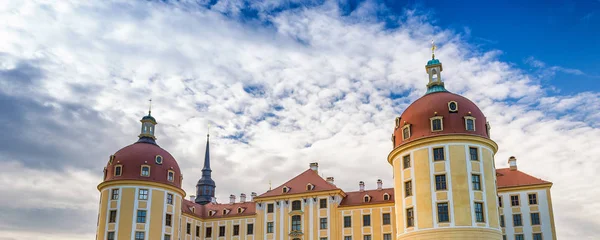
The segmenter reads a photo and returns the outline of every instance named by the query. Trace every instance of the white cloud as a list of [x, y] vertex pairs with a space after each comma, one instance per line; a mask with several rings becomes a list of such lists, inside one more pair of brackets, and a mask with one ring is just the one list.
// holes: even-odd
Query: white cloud
[[[58, 164], [58, 168], [43, 167], [23, 161], [13, 150], [0, 147], [0, 157], [10, 152], [15, 159], [1, 161], [9, 167], [0, 172], [0, 194], [19, 193], [44, 196], [49, 203], [43, 214], [58, 209], [96, 213], [98, 200], [97, 185], [108, 155], [136, 139], [140, 118], [147, 107], [147, 99], [152, 98], [158, 125], [158, 143], [174, 155], [183, 169], [185, 190], [191, 194], [202, 165], [207, 123], [213, 123], [213, 171], [219, 199], [225, 200], [229, 194], [265, 192], [271, 179], [275, 186], [307, 168], [309, 162], [318, 161], [325, 176], [335, 176], [337, 185], [350, 191], [362, 180], [372, 189], [379, 177], [390, 187], [392, 170], [385, 158], [391, 149], [390, 137], [394, 120], [408, 104], [425, 92], [426, 77], [423, 66], [430, 56], [429, 43], [433, 37], [440, 46], [436, 55], [444, 64], [443, 75], [449, 90], [465, 95], [477, 103], [491, 121], [493, 138], [502, 148], [497, 156], [498, 167], [506, 167], [505, 159], [515, 154], [522, 170], [555, 183], [552, 191], [559, 239], [592, 239], [600, 222], [593, 217], [600, 214], [592, 201], [600, 195], [593, 191], [599, 162], [593, 160], [599, 155], [598, 92], [588, 92], [563, 96], [549, 96], [535, 78], [497, 59], [498, 52], [477, 53], [455, 32], [438, 28], [425, 22], [427, 18], [408, 10], [396, 29], [389, 29], [369, 16], [382, 7], [373, 3], [364, 4], [352, 14], [342, 14], [334, 3], [282, 11], [276, 14], [260, 12], [272, 25], [222, 16], [244, 5], [237, 1], [220, 1], [211, 11], [205, 8], [181, 9], [176, 5], [141, 1], [89, 2], [66, 1], [39, 3], [17, 1], [0, 5], [0, 21], [8, 24], [0, 26], [0, 73], [14, 78], [0, 78], [0, 96], [29, 99], [32, 103], [54, 107], [44, 114], [20, 109], [28, 123], [39, 119], [72, 127], [87, 134], [69, 136], [71, 141], [46, 143], [54, 148], [85, 152], [84, 145], [93, 150], [84, 159], [75, 154], [67, 157], [90, 163], [73, 167], [71, 161], [39, 158]], [[38, 232], [33, 226], [55, 224], [42, 218], [27, 228], [10, 230], [21, 221], [17, 219], [0, 219], [0, 234], [7, 236], [19, 236], [23, 239], [41, 239], [47, 232]], [[78, 216], [82, 223], [80, 235], [70, 238], [85, 238], [94, 234], [96, 214]], [[33, 198], [23, 201], [9, 201], [3, 204], [13, 210], [23, 211], [42, 200]], [[66, 106], [76, 106], [96, 114], [65, 118]], [[64, 129], [30, 124], [30, 131], [41, 131], [48, 135], [61, 135]], [[256, 9], [278, 9], [273, 2], [252, 6]], [[0, 116], [0, 121], [16, 125], [23, 121]], [[68, 232], [56, 225], [56, 239]], [[18, 76], [25, 76], [32, 81], [15, 82]], [[28, 63], [29, 68], [17, 67], [19, 62]], [[38, 69], [26, 75], [22, 69]], [[11, 199], [24, 198], [13, 194]]]

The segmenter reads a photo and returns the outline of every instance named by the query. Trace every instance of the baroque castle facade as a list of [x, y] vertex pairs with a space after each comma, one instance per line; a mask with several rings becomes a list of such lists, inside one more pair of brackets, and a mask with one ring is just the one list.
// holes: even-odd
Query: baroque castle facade
[[175, 158], [156, 144], [154, 130], [157, 123], [150, 113], [141, 119], [142, 127], [139, 140], [111, 155], [105, 168], [103, 181], [98, 185], [100, 201], [97, 229], [97, 240], [332, 240], [479, 239], [547, 240], [556, 238], [550, 190], [552, 183], [531, 176], [517, 169], [516, 158], [509, 158], [509, 168], [496, 170], [494, 156], [499, 146], [490, 138], [490, 127], [484, 115], [476, 105], [466, 98], [447, 91], [441, 78], [442, 63], [433, 56], [425, 67], [429, 78], [428, 89], [425, 95], [413, 103], [397, 118], [392, 137], [393, 149], [387, 157], [394, 174], [394, 188], [383, 188], [383, 183], [378, 179], [376, 189], [366, 190], [360, 181], [358, 191], [345, 191], [336, 186], [333, 177], [321, 178], [318, 173], [318, 163], [310, 163], [309, 169], [277, 187], [261, 194], [240, 195], [238, 200], [231, 194], [229, 203], [217, 203], [214, 198], [216, 186], [211, 174], [208, 136], [202, 175], [196, 186], [196, 194], [188, 198], [181, 187], [183, 178]]

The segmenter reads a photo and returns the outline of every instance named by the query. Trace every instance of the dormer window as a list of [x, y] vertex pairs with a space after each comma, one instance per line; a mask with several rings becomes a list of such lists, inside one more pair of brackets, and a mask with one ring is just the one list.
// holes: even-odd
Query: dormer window
[[229, 211], [226, 209], [225, 209], [221, 212], [223, 212], [223, 216], [224, 215], [228, 214]]
[[401, 118], [400, 117], [396, 117], [395, 120], [395, 127], [396, 129], [400, 127], [401, 122]]
[[410, 138], [411, 134], [410, 127], [412, 126], [409, 124], [407, 124], [403, 127], [402, 132], [402, 139], [405, 140], [409, 138]]
[[310, 191], [310, 190], [314, 190], [314, 188], [315, 186], [310, 183], [308, 185], [307, 183], [306, 189]]
[[155, 158], [156, 165], [157, 164], [161, 165], [163, 162], [163, 157], [161, 155], [156, 155]]
[[114, 155], [110, 155], [109, 160], [109, 164], [113, 164], [113, 162], [115, 158], [115, 156]]
[[116, 165], [118, 166], [115, 166], [114, 176], [121, 176], [122, 172], [122, 166], [120, 165]]
[[168, 174], [167, 178], [169, 182], [173, 182], [174, 180], [174, 171], [169, 170], [168, 173]]
[[383, 196], [383, 199], [386, 201], [390, 200], [390, 195], [387, 193], [386, 192]]
[[291, 188], [289, 188], [286, 186], [284, 186], [282, 190], [284, 194], [285, 193], [288, 193], [290, 189]]
[[145, 165], [141, 167], [141, 176], [145, 177], [149, 177], [150, 173], [150, 167]]
[[209, 210], [209, 216], [214, 216], [216, 212], [216, 211], [211, 210], [210, 212]]
[[431, 118], [430, 119], [431, 127], [431, 131], [433, 132], [442, 131], [443, 129], [443, 117], [441, 116], [436, 116]]
[[490, 122], [486, 122], [486, 132], [488, 137], [490, 137], [490, 131], [491, 127], [489, 123]]
[[195, 207], [191, 207], [191, 212], [194, 213], [195, 213]]
[[237, 213], [241, 213], [245, 210], [244, 209], [240, 207], [240, 208], [237, 209]]
[[465, 116], [465, 127], [467, 131], [475, 131], [475, 118], [470, 116]]
[[365, 195], [363, 200], [365, 201], [363, 202], [370, 202], [371, 198], [369, 195]]
[[457, 112], [458, 110], [458, 103], [454, 101], [452, 101], [448, 102], [449, 113], [450, 112]]

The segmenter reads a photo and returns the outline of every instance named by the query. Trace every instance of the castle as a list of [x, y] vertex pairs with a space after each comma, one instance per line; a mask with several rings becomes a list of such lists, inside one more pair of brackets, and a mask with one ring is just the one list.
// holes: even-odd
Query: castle
[[121, 149], [109, 157], [103, 180], [98, 186], [100, 201], [96, 240], [105, 240], [349, 240], [466, 239], [488, 239], [543, 240], [556, 239], [550, 190], [552, 183], [531, 176], [518, 170], [516, 157], [509, 158], [509, 168], [496, 170], [494, 156], [499, 146], [490, 138], [490, 127], [485, 116], [475, 104], [466, 98], [446, 91], [441, 76], [442, 64], [434, 55], [425, 67], [429, 78], [426, 94], [413, 103], [396, 119], [392, 137], [393, 149], [387, 157], [394, 174], [394, 188], [383, 188], [381, 180], [377, 182], [377, 189], [364, 190], [364, 182], [359, 182], [359, 191], [344, 191], [336, 186], [333, 177], [323, 179], [318, 173], [318, 163], [311, 163], [307, 170], [277, 187], [259, 195], [252, 193], [250, 197], [240, 194], [239, 201], [231, 194], [229, 203], [217, 203], [214, 198], [216, 185], [211, 175], [209, 144], [208, 136], [202, 177], [197, 182], [195, 195], [186, 198], [186, 193], [181, 187], [183, 178], [176, 160], [171, 154], [157, 145], [154, 132], [157, 122], [150, 112], [141, 119], [142, 126], [138, 141]]

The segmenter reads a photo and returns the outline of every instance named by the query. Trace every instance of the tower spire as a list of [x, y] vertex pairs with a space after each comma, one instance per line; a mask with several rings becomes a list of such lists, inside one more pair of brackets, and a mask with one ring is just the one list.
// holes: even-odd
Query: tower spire
[[438, 59], [435, 59], [435, 51], [437, 48], [433, 39], [431, 42], [432, 59], [428, 61], [425, 67], [427, 72], [429, 76], [429, 81], [427, 85], [427, 90], [426, 94], [437, 92], [447, 92], [444, 86], [444, 83], [441, 78], [442, 64]]
[[[207, 132], [207, 136], [205, 154], [204, 164], [202, 170], [202, 177], [198, 182], [196, 186], [196, 197], [195, 202], [202, 205], [210, 203], [214, 197], [216, 185], [211, 175], [212, 171], [210, 167], [210, 134], [211, 133]], [[210, 125], [209, 123], [208, 129], [210, 129]]]
[[154, 117], [151, 116], [151, 100], [152, 102], [151, 98], [149, 101], [150, 105], [148, 113], [149, 114], [145, 116], [140, 120], [141, 124], [141, 130], [139, 136], [138, 134], [139, 139], [138, 142], [142, 142], [147, 143], [156, 144], [155, 140], [156, 138], [154, 134], [155, 132], [155, 127], [157, 123]]

